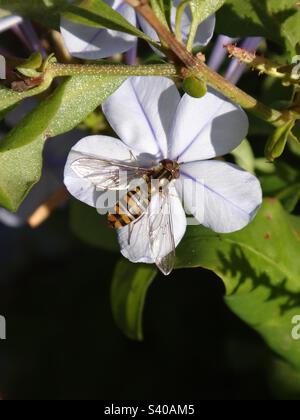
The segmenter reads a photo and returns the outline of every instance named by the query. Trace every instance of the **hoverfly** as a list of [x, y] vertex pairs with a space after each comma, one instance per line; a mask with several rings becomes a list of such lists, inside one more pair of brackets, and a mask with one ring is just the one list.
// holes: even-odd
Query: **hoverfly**
[[[73, 161], [71, 167], [77, 175], [90, 181], [98, 190], [128, 191], [116, 204], [114, 211], [108, 214], [108, 220], [109, 226], [117, 230], [129, 226], [128, 244], [129, 246], [134, 229], [138, 229], [138, 223], [142, 218], [146, 218], [148, 237], [144, 239], [149, 242], [152, 257], [159, 269], [167, 276], [174, 269], [175, 257], [175, 243], [171, 210], [170, 197], [168, 190], [169, 184], [180, 177], [180, 168], [177, 162], [166, 159], [151, 167], [140, 167], [134, 162], [125, 163], [117, 160], [108, 160], [90, 156], [86, 156]], [[159, 194], [159, 210], [154, 213], [151, 205], [154, 194]], [[143, 182], [144, 187], [139, 186], [139, 180]], [[137, 185], [131, 188], [132, 181]]]

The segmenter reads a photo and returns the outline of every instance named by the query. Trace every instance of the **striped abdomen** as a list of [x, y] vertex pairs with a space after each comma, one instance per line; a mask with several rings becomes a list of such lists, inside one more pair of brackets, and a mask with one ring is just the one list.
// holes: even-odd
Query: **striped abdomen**
[[143, 177], [147, 187], [137, 187], [129, 192], [127, 194], [124, 198], [117, 203], [114, 214], [109, 213], [108, 218], [109, 225], [113, 228], [119, 229], [128, 225], [137, 220], [145, 214], [150, 204], [153, 184], [157, 183], [154, 188], [155, 191], [161, 191], [173, 179], [177, 179], [179, 176], [179, 165], [175, 162], [168, 160], [163, 160], [157, 167], [153, 168], [151, 175], [146, 175]]
[[116, 205], [115, 208], [115, 214], [109, 213], [108, 220], [109, 226], [115, 229], [119, 229], [124, 227], [139, 219], [147, 210], [149, 206], [151, 198], [151, 178], [147, 179], [146, 178], [147, 186], [143, 192], [140, 186], [128, 192]]

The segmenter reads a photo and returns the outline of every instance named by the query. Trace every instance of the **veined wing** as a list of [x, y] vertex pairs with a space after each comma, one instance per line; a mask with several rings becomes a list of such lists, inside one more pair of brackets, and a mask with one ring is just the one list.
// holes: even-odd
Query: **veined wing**
[[80, 177], [88, 180], [98, 188], [100, 189], [119, 190], [126, 190], [132, 181], [147, 175], [151, 174], [151, 168], [145, 168], [137, 166], [134, 162], [125, 163], [117, 160], [108, 160], [92, 157], [80, 157], [71, 164], [72, 170]]
[[[151, 252], [153, 258], [157, 266], [163, 274], [168, 275], [174, 270], [176, 254], [175, 251], [176, 248], [173, 230], [173, 226], [171, 202], [169, 193], [167, 189], [164, 193], [159, 193], [157, 199], [159, 199], [159, 206], [149, 206], [147, 217], [148, 221], [149, 236]], [[160, 211], [157, 213], [157, 208]]]
[[121, 246], [122, 254], [131, 261], [135, 262], [156, 263], [157, 267], [161, 270], [163, 274], [168, 275], [174, 267], [175, 261], [175, 240], [173, 232], [173, 227], [170, 200], [169, 195], [163, 195], [161, 199], [159, 192], [152, 195], [147, 211], [136, 221], [123, 228], [118, 230], [119, 242]]

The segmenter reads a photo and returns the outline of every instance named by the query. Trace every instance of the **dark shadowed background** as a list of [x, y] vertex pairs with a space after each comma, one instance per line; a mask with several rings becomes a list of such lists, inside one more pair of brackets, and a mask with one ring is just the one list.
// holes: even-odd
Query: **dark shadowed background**
[[144, 323], [145, 343], [135, 343], [124, 337], [114, 324], [110, 308], [110, 283], [117, 256], [85, 245], [72, 235], [68, 227], [68, 209], [56, 213], [44, 226], [35, 231], [25, 228], [15, 231], [1, 226], [1, 258], [0, 313], [7, 317], [7, 341], [0, 341], [0, 389], [4, 399], [229, 399], [264, 399], [274, 397], [270, 385], [270, 371], [273, 357], [260, 338], [229, 311], [222, 300], [223, 286], [214, 274], [200, 269], [176, 272], [168, 278], [158, 277], [151, 287], [147, 298]]

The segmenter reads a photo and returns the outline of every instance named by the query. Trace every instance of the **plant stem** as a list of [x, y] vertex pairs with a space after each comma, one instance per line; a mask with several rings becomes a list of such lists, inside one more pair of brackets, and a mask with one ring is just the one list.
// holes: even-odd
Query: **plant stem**
[[287, 110], [282, 112], [271, 108], [258, 101], [234, 85], [212, 70], [203, 62], [189, 52], [183, 44], [178, 41], [165, 25], [160, 22], [149, 5], [147, 0], [125, 0], [128, 4], [135, 8], [137, 12], [143, 16], [148, 22], [165, 41], [170, 48], [193, 75], [202, 79], [209, 85], [217, 90], [228, 98], [241, 106], [263, 120], [268, 122], [276, 126], [280, 126], [290, 119], [295, 118], [295, 112]]
[[72, 76], [81, 75], [99, 75], [122, 76], [165, 76], [170, 77], [175, 76], [179, 76], [180, 73], [178, 68], [172, 64], [141, 65], [136, 65], [132, 66], [115, 64], [117, 65], [95, 64], [85, 65], [79, 64], [48, 64], [47, 71], [54, 77]]

